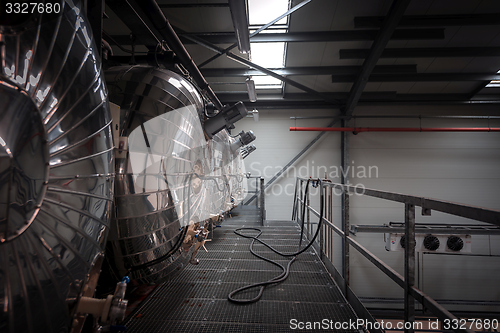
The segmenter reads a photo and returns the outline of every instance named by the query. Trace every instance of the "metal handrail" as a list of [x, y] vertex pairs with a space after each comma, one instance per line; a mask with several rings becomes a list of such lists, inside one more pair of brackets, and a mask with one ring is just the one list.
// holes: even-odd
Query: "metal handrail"
[[[355, 193], [402, 203], [405, 205], [405, 239], [407, 243], [405, 247], [405, 274], [402, 276], [350, 236], [349, 229], [343, 230], [333, 224], [331, 215], [324, 214], [321, 223], [342, 237], [343, 241], [353, 247], [385, 274], [405, 290], [405, 321], [414, 323], [414, 300], [416, 300], [441, 320], [458, 320], [455, 316], [429, 296], [414, 286], [415, 272], [415, 206], [421, 206], [426, 215], [430, 215], [430, 211], [434, 210], [500, 226], [500, 211], [491, 209], [456, 203], [435, 199], [401, 194], [334, 183], [321, 182], [321, 191], [327, 192], [326, 188], [342, 190], [342, 194]], [[300, 189], [300, 194], [296, 193], [294, 201], [294, 211], [297, 211], [297, 205], [300, 201], [300, 206], [304, 207], [315, 216], [320, 217], [319, 213], [310, 206], [309, 198], [303, 198], [302, 192], [303, 182], [307, 182], [307, 178], [297, 178], [296, 189]], [[348, 271], [346, 269], [347, 276], [335, 275], [341, 278], [344, 289], [344, 293], [348, 299], [349, 292], [353, 294], [348, 287]], [[321, 229], [320, 240], [320, 250], [322, 259], [326, 256], [323, 239], [325, 238]], [[453, 331], [472, 333], [472, 330], [458, 328]], [[348, 261], [344, 257], [345, 265], [349, 265]], [[412, 329], [404, 331], [412, 332]]]

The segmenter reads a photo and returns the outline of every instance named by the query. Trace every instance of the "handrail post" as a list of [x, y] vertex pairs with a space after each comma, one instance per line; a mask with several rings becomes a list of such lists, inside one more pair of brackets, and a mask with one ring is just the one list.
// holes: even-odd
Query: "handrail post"
[[[349, 218], [349, 190], [347, 186], [349, 186], [349, 172], [342, 172], [341, 178], [341, 182], [344, 186], [342, 194], [342, 231], [344, 232], [342, 244], [342, 273], [345, 283], [344, 295], [348, 298], [349, 274], [350, 262], [349, 245], [347, 238], [349, 234], [350, 223]], [[349, 170], [350, 158], [349, 144], [350, 138], [348, 132], [342, 132], [340, 139], [340, 148], [341, 168], [345, 171]], [[341, 122], [341, 127], [346, 127], [348, 121], [344, 119]]]
[[304, 200], [303, 195], [303, 180], [301, 180], [300, 183], [299, 191], [300, 195], [300, 200], [301, 204], [299, 204], [299, 209], [298, 220], [301, 224], [302, 223], [303, 209], [304, 209], [303, 200]]
[[343, 218], [343, 233], [344, 231], [343, 240], [343, 277], [345, 281], [345, 286], [344, 295], [347, 295], [347, 290], [349, 286], [350, 264], [349, 242], [346, 240], [349, 235], [350, 224], [349, 203], [349, 193], [347, 189], [344, 189], [342, 194], [343, 196], [343, 212], [342, 210]]
[[[412, 204], [405, 203], [405, 253], [404, 280], [405, 284], [404, 307], [404, 317], [405, 323], [414, 323], [415, 319], [415, 300], [411, 294], [411, 289], [415, 283], [415, 249], [416, 245], [415, 236], [415, 206]], [[405, 328], [405, 333], [414, 333], [413, 327], [409, 328], [410, 329]]]
[[309, 208], [310, 202], [310, 191], [308, 191], [306, 197], [306, 205], [307, 213], [306, 217], [307, 229], [306, 236], [307, 234], [307, 239], [310, 240], [311, 229], [310, 228], [310, 212]]
[[[260, 179], [259, 177], [255, 177], [255, 192], [257, 196], [257, 190], [259, 187], [259, 179]], [[259, 204], [259, 199], [258, 201], [256, 198], [255, 203], [256, 208], [258, 208]]]
[[[324, 248], [324, 235], [323, 230], [325, 227], [321, 222], [321, 228], [319, 232], [319, 249], [320, 247], [319, 255], [321, 260], [323, 260], [323, 253], [327, 250], [325, 249]], [[324, 212], [326, 212], [328, 208], [327, 208], [326, 204], [327, 200], [326, 186], [325, 188], [322, 183], [319, 191], [323, 191], [323, 202]], [[319, 223], [317, 227], [320, 227]], [[326, 215], [327, 217], [327, 214], [323, 214]]]
[[261, 197], [260, 204], [261, 225], [263, 226], [264, 225], [264, 221], [266, 217], [265, 206], [265, 196], [264, 179], [262, 176], [260, 179], [260, 193]]

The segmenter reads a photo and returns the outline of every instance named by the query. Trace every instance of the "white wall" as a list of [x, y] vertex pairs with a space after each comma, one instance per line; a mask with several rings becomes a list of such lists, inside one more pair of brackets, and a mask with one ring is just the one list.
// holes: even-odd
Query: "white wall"
[[[257, 138], [254, 142], [257, 149], [244, 160], [247, 172], [251, 172], [252, 176], [263, 176], [266, 183], [283, 167], [293, 158], [311, 141], [317, 136], [319, 132], [289, 132], [289, 126], [326, 126], [330, 121], [329, 119], [307, 120], [290, 120], [290, 116], [305, 116], [326, 115], [325, 111], [311, 111], [261, 110], [259, 117], [259, 121], [255, 122], [252, 118], [246, 118], [236, 123], [236, 128], [232, 133], [234, 134], [242, 130], [253, 130]], [[325, 167], [338, 166], [340, 162], [340, 155], [336, 153], [340, 143], [339, 135], [334, 133], [326, 133], [319, 142], [298, 160], [291, 169], [280, 177], [266, 192], [266, 207], [268, 219], [290, 219], [293, 197], [296, 176], [307, 177], [312, 176], [317, 177], [319, 172], [323, 178]], [[337, 113], [331, 110], [332, 115]]]
[[[361, 184], [370, 188], [441, 199], [496, 209], [500, 209], [500, 133], [371, 133], [350, 134], [350, 164], [355, 173], [350, 172], [351, 184]], [[500, 271], [500, 237], [473, 236], [472, 247], [472, 256], [460, 256], [427, 254], [418, 256], [420, 273], [417, 283], [426, 293], [437, 299], [460, 299], [500, 301], [500, 289], [496, 281]], [[313, 110], [262, 110], [258, 123], [249, 118], [237, 123], [237, 129], [252, 129], [257, 136], [256, 142], [257, 150], [245, 160], [247, 168], [254, 175], [264, 175], [267, 182], [276, 171], [283, 166], [312, 140], [319, 132], [289, 132], [289, 126], [326, 126], [330, 119], [290, 120], [290, 116], [334, 115], [337, 111]], [[330, 175], [340, 167], [340, 133], [329, 132], [296, 163], [293, 172], [281, 177], [268, 192], [266, 198], [267, 219], [289, 219], [291, 214], [293, 186], [296, 175], [318, 177], [318, 170], [327, 169]], [[402, 290], [353, 249], [351, 255], [351, 285], [359, 297], [402, 297]], [[372, 224], [376, 225], [404, 220], [403, 205], [374, 198], [353, 196], [350, 201], [350, 224]], [[497, 106], [455, 106], [457, 107], [414, 107], [383, 108], [384, 114], [447, 114], [479, 115], [483, 112], [496, 112]], [[403, 274], [403, 252], [385, 252], [383, 234], [365, 234], [356, 235], [358, 241], [398, 271]], [[421, 127], [500, 127], [499, 121], [474, 120], [422, 119]], [[413, 119], [359, 119], [350, 122], [350, 126], [367, 127], [420, 127], [420, 121]], [[422, 217], [418, 207], [415, 215], [417, 223], [478, 223], [472, 221], [434, 212], [430, 217]], [[356, 114], [369, 114], [380, 109], [373, 107], [357, 107]], [[340, 219], [340, 199], [334, 203], [336, 224]], [[472, 310], [470, 307], [450, 307], [450, 309]], [[492, 308], [477, 307], [475, 311], [488, 310]], [[338, 252], [334, 264], [341, 262]], [[477, 256], [491, 254], [499, 257]], [[367, 173], [371, 166], [371, 178]]]

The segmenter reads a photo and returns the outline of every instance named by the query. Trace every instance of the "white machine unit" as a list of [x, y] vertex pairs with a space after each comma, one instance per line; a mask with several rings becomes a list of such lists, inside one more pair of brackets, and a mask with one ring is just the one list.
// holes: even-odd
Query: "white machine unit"
[[[416, 242], [415, 250], [418, 252], [429, 252], [452, 253], [471, 253], [471, 235], [450, 235], [418, 234], [415, 236]], [[386, 243], [385, 247], [387, 251], [404, 251], [405, 234], [401, 233], [392, 233], [388, 234], [385, 234]]]

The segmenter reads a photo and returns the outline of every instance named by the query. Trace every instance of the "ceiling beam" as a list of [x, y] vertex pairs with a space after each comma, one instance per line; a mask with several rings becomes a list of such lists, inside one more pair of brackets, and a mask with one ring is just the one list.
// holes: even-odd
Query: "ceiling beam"
[[[250, 42], [330, 42], [353, 41], [372, 41], [377, 37], [378, 30], [353, 30], [349, 31], [324, 31], [302, 32], [274, 33], [259, 34], [250, 38]], [[440, 40], [445, 38], [443, 27], [436, 29], [397, 29], [391, 37], [391, 40]], [[179, 37], [184, 44], [193, 44], [194, 42], [187, 37], [192, 36], [201, 38], [213, 44], [233, 44], [237, 42], [233, 32], [194, 33], [179, 33]], [[130, 38], [126, 35], [111, 35], [112, 38], [121, 45], [130, 45]], [[142, 36], [138, 36], [138, 41], [146, 45], [147, 40], [143, 40]], [[146, 37], [151, 39], [149, 33]]]
[[[370, 30], [327, 31], [290, 32], [284, 33], [273, 33], [259, 34], [254, 36], [249, 40], [252, 42], [328, 42], [332, 41], [336, 42], [341, 41], [374, 41], [379, 31], [375, 29]], [[435, 28], [431, 29], [399, 29], [395, 31], [391, 37], [392, 40], [415, 40], [444, 39], [444, 28]], [[195, 33], [179, 34], [180, 39], [185, 39], [185, 43], [194, 43], [183, 36], [194, 35], [214, 44], [228, 44], [237, 42], [233, 32], [214, 32], [212, 33]]]
[[[314, 99], [311, 95], [304, 93], [286, 93], [283, 98], [282, 93], [260, 93], [258, 101], [275, 103], [275, 101], [298, 102], [302, 102], [321, 101], [317, 99]], [[397, 95], [396, 92], [389, 92], [366, 92], [362, 94], [362, 99], [366, 101], [377, 100], [384, 101], [395, 100]], [[218, 95], [219, 96], [226, 101], [248, 100], [248, 95], [246, 91], [239, 92], [219, 92]], [[332, 99], [339, 100], [339, 105], [343, 103], [348, 97], [348, 92], [338, 92], [334, 93], [324, 93]], [[251, 103], [248, 105], [252, 105], [255, 103]]]
[[342, 110], [343, 115], [347, 116], [351, 116], [361, 96], [370, 76], [387, 44], [388, 43], [411, 0], [394, 0], [384, 21], [379, 33], [366, 57], [361, 70], [352, 86], [345, 106]]
[[[403, 16], [399, 24], [400, 27], [407, 27], [414, 26], [418, 27], [431, 26], [435, 27], [438, 26], [459, 26], [482, 25], [500, 25], [500, 13], [495, 13], [491, 14], [476, 14], [454, 15], [429, 15], [407, 16]], [[384, 19], [384, 17], [376, 16], [369, 16], [365, 17], [354, 17], [354, 24], [355, 28], [372, 28], [381, 27]]]
[[267, 75], [271, 76], [299, 89], [312, 95], [315, 95], [332, 104], [336, 105], [339, 102], [335, 99], [332, 99], [325, 94], [308, 87], [288, 78], [278, 74], [273, 71], [269, 70], [250, 61], [242, 57], [236, 55], [228, 51], [227, 57], [235, 61], [253, 68]]
[[[500, 96], [496, 95], [479, 95], [471, 100], [468, 94], [397, 94], [394, 92], [364, 92], [358, 102], [358, 105], [428, 105], [459, 105], [482, 104], [500, 104]], [[339, 103], [336, 105], [317, 99], [311, 99], [310, 94], [298, 93], [286, 94], [284, 98], [276, 94], [268, 95], [260, 93], [259, 98], [256, 102], [249, 102], [247, 92], [239, 93], [217, 93], [224, 104], [234, 103], [236, 101], [243, 101], [248, 108], [263, 109], [310, 109], [315, 108], [324, 109], [341, 108], [344, 102], [348, 97], [348, 93], [340, 93], [328, 94], [333, 98], [339, 99]]]
[[[407, 58], [438, 57], [483, 57], [500, 56], [500, 47], [448, 47], [444, 48], [398, 48], [386, 49], [381, 53], [380, 58]], [[340, 59], [364, 59], [370, 53], [370, 49], [342, 49], [338, 51]]]
[[[368, 80], [370, 82], [432, 82], [455, 81], [483, 81], [500, 80], [500, 74], [480, 73], [420, 73], [416, 74], [371, 74]], [[356, 79], [356, 75], [332, 75], [332, 83], [354, 82]]]
[[335, 105], [339, 104], [337, 100], [329, 98], [326, 94], [317, 91], [293, 80], [284, 76], [280, 75], [273, 71], [256, 64], [242, 57], [231, 52], [221, 48], [200, 38], [195, 37], [189, 37], [195, 42], [215, 52], [220, 55], [224, 54], [230, 59], [244, 65], [257, 70], [262, 73], [273, 77], [277, 79], [301, 90], [315, 96], [321, 98], [325, 101]]
[[168, 9], [181, 8], [190, 8], [211, 7], [229, 7], [229, 5], [226, 1], [226, 3], [194, 3], [174, 4], [158, 4], [159, 7], [163, 9], [164, 8]]
[[477, 87], [473, 89], [469, 96], [469, 98], [473, 98], [483, 90], [489, 84], [491, 80], [485, 80], [487, 81], [483, 81], [476, 86]]
[[[269, 69], [280, 75], [355, 75], [360, 72], [361, 66], [315, 66], [313, 67], [292, 67], [273, 69]], [[251, 68], [205, 68], [200, 70], [205, 77], [244, 77], [263, 74], [259, 71]], [[374, 68], [373, 73], [399, 73], [412, 74], [417, 72], [416, 65], [379, 65]]]

